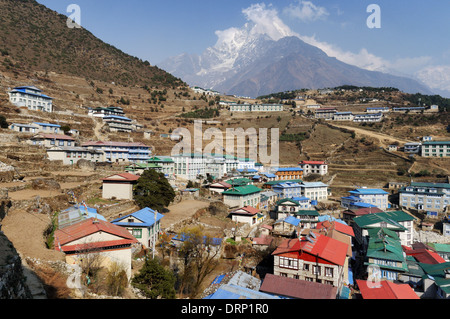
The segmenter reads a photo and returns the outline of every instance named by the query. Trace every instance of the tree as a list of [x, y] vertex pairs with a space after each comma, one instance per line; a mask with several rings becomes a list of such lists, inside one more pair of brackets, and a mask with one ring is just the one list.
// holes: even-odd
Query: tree
[[201, 227], [193, 227], [191, 228], [186, 228], [181, 232], [185, 239], [178, 252], [180, 257], [183, 261], [183, 272], [181, 276], [181, 281], [180, 290], [183, 294], [183, 290], [189, 292], [191, 297], [195, 297], [198, 293], [201, 285], [206, 277], [216, 268], [219, 263], [217, 257], [219, 253], [219, 249], [213, 243], [213, 238], [204, 235]]
[[0, 115], [0, 127], [3, 128], [8, 128], [8, 123], [6, 119], [3, 115]]
[[176, 279], [173, 273], [162, 266], [160, 262], [156, 259], [152, 259], [147, 257], [143, 266], [138, 273], [132, 280], [131, 284], [136, 288], [142, 291], [147, 298], [154, 299], [162, 298], [163, 299], [175, 299], [176, 295], [175, 288], [174, 288]]
[[152, 169], [144, 171], [134, 188], [134, 198], [136, 202], [141, 209], [147, 207], [163, 212], [165, 211], [167, 206], [175, 199], [175, 192], [162, 172], [160, 173]]

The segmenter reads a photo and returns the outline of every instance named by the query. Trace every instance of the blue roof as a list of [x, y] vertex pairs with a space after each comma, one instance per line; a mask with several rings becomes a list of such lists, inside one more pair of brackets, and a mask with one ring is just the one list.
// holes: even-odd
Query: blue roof
[[282, 171], [280, 172], [287, 171], [302, 171], [304, 170], [298, 167], [292, 167], [290, 168], [278, 168], [277, 171]]
[[292, 197], [292, 199], [298, 202], [305, 201], [309, 201], [310, 199], [306, 197], [302, 196], [303, 197]]
[[258, 172], [258, 170], [254, 169], [239, 169], [236, 171], [242, 172], [246, 172], [251, 173]]
[[203, 299], [232, 299], [236, 300], [243, 299], [280, 299], [280, 297], [275, 296], [255, 290], [250, 289], [236, 285], [231, 284], [227, 284], [220, 287], [217, 291]]
[[[155, 222], [155, 211], [147, 207], [143, 209], [125, 216], [120, 217], [112, 221], [111, 223], [121, 226], [134, 226], [147, 227], [152, 226]], [[141, 223], [135, 223], [121, 222], [121, 221], [129, 218], [131, 216], [141, 221], [143, 222]], [[165, 216], [163, 215], [158, 212], [157, 214], [156, 221], [158, 221]]]
[[353, 202], [352, 205], [357, 207], [366, 208], [377, 207], [377, 206], [372, 204], [361, 202]]
[[341, 199], [347, 199], [355, 202], [359, 202], [363, 200], [362, 199], [358, 197], [354, 196], [349, 196], [345, 197], [341, 197]]
[[269, 173], [261, 173], [264, 175], [268, 178], [276, 178], [277, 176], [275, 174]]
[[319, 222], [330, 221], [335, 221], [345, 225], [349, 225], [347, 223], [340, 219], [338, 219], [332, 216], [328, 215], [322, 215], [318, 217]]
[[284, 183], [280, 183], [272, 186], [272, 188], [287, 188], [300, 187], [302, 186], [298, 183], [288, 182], [282, 182]]
[[108, 119], [110, 118], [115, 119], [119, 119], [128, 121], [132, 121], [132, 120], [126, 117], [113, 115], [107, 115], [109, 116], [105, 116], [104, 119]]
[[33, 122], [35, 124], [42, 126], [57, 127], [61, 127], [61, 125], [47, 123]]
[[296, 219], [298, 218], [291, 216], [289, 216], [284, 219], [284, 222], [291, 224], [295, 226], [298, 226], [300, 222], [300, 219]]
[[[13, 91], [18, 91], [18, 92], [30, 95], [42, 97], [48, 99], [54, 99], [46, 95], [42, 94], [26, 92], [26, 89], [30, 89], [33, 87], [16, 87], [18, 88], [14, 88]], [[36, 90], [40, 92], [42, 91], [36, 88], [33, 88], [33, 90]]]
[[389, 194], [389, 193], [381, 189], [373, 189], [359, 188], [361, 189], [356, 189], [352, 191], [349, 191], [349, 193], [353, 194], [370, 195], [380, 195]]

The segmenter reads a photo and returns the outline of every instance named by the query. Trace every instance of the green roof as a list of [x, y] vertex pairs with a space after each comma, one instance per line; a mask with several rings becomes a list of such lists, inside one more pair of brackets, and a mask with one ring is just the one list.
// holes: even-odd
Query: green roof
[[231, 185], [235, 185], [242, 186], [249, 185], [247, 184], [252, 183], [252, 180], [245, 178], [236, 178], [238, 179], [233, 179], [225, 182]]
[[387, 228], [383, 228], [377, 227], [376, 228], [368, 229], [368, 233], [370, 238], [379, 238], [380, 233], [381, 234], [397, 240], [399, 240], [397, 233]]
[[276, 205], [278, 205], [282, 204], [286, 202], [290, 202], [295, 204], [299, 206], [300, 204], [300, 203], [292, 199], [287, 198], [283, 198], [285, 199], [282, 199], [276, 202]]
[[148, 159], [148, 162], [173, 162], [173, 160], [171, 158], [167, 157], [163, 158], [155, 157], [150, 157], [152, 158]]
[[433, 278], [437, 286], [439, 286], [446, 294], [450, 294], [450, 279], [446, 277], [446, 272], [450, 271], [450, 262], [444, 262], [446, 263], [433, 264], [429, 264], [419, 263], [420, 267], [424, 270], [425, 273]]
[[243, 196], [251, 194], [258, 193], [262, 191], [263, 190], [253, 185], [246, 185], [248, 186], [243, 186], [231, 188], [226, 191], [225, 191], [221, 194], [228, 195], [234, 195]]
[[423, 145], [450, 145], [450, 141], [426, 141], [428, 142], [424, 142]]
[[445, 244], [437, 243], [427, 243], [428, 247], [429, 246], [438, 252], [443, 252], [450, 253], [450, 245], [449, 243]]
[[402, 211], [393, 211], [391, 212], [383, 212], [365, 215], [354, 218], [354, 222], [361, 228], [373, 228], [371, 225], [382, 222], [385, 222], [396, 227], [399, 230], [406, 230], [403, 226], [399, 224], [399, 222], [406, 221], [410, 221], [414, 220], [414, 217]]
[[295, 215], [302, 215], [315, 216], [319, 216], [320, 214], [315, 210], [300, 210], [297, 212], [295, 212]]

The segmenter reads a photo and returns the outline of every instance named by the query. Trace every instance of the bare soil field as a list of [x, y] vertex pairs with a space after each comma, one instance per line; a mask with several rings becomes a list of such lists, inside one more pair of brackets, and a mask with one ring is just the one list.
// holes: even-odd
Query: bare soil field
[[177, 204], [169, 206], [168, 208], [170, 212], [165, 214], [164, 218], [161, 219], [161, 228], [167, 228], [173, 224], [185, 219], [192, 217], [199, 209], [203, 209], [209, 206], [209, 202], [200, 201], [194, 200], [186, 200]]

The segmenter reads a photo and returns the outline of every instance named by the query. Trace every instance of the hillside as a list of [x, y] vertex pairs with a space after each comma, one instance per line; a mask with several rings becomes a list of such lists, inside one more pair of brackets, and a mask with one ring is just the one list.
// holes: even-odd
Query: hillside
[[90, 32], [82, 28], [67, 28], [67, 17], [49, 9], [33, 0], [0, 0], [0, 54], [5, 57], [4, 65], [15, 73], [39, 71], [61, 73], [89, 79], [130, 86], [137, 85], [142, 86], [146, 85], [151, 86], [159, 85], [167, 87], [185, 86], [181, 80], [141, 59], [129, 55], [97, 38]]

